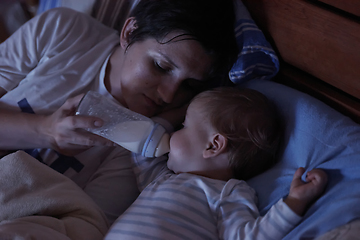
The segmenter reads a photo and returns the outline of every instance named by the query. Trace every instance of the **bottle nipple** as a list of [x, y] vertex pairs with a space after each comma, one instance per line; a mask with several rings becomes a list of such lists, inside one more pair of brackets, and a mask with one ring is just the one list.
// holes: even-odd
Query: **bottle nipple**
[[170, 148], [169, 142], [170, 140], [170, 135], [167, 133], [165, 133], [160, 140], [158, 146], [156, 147], [154, 156], [157, 157], [161, 156], [169, 152]]

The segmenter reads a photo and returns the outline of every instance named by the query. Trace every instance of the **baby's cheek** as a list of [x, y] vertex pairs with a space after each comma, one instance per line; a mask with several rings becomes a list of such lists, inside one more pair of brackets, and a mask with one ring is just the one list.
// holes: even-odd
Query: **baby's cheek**
[[178, 143], [181, 138], [181, 130], [180, 130], [178, 131], [177, 131], [171, 134], [170, 141], [170, 151], [177, 151], [179, 143], [178, 145]]
[[[182, 139], [180, 135], [175, 135], [177, 136], [172, 136], [170, 140], [170, 150], [169, 159], [172, 159], [174, 163], [175, 162], [179, 160], [177, 159], [182, 159], [184, 155], [185, 153], [186, 155], [186, 144]], [[180, 137], [177, 137], [178, 136]]]
[[[177, 156], [181, 156], [185, 154], [189, 149], [188, 148], [189, 142], [187, 141], [179, 135], [179, 137], [175, 138], [171, 146], [172, 149], [170, 150], [175, 150]], [[170, 143], [171, 145], [171, 142]]]

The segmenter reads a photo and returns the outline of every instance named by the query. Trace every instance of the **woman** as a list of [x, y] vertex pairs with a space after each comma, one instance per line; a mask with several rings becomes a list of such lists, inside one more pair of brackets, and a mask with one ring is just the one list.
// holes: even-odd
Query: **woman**
[[[74, 116], [75, 109], [83, 94], [89, 90], [97, 91], [130, 109], [150, 117], [160, 114], [169, 115], [169, 111], [180, 107], [186, 103], [199, 91], [214, 84], [211, 79], [219, 79], [226, 75], [237, 52], [233, 30], [234, 15], [231, 1], [215, 0], [146, 0], [139, 3], [125, 23], [119, 37], [115, 31], [104, 26], [90, 17], [68, 9], [54, 9], [34, 18], [27, 23], [0, 46], [0, 149], [4, 151], [22, 149], [59, 172], [67, 176], [85, 190], [105, 212], [111, 224], [136, 198], [138, 192], [129, 159], [129, 152], [107, 140], [82, 129], [102, 126], [102, 120], [92, 117]], [[172, 115], [172, 124], [178, 123], [182, 119], [181, 108], [176, 115]]]

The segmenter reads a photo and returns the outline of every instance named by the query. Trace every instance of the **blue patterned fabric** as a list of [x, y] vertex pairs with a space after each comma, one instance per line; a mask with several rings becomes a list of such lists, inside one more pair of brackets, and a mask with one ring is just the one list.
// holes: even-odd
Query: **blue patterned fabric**
[[236, 15], [235, 33], [238, 46], [240, 51], [239, 52], [237, 60], [229, 73], [230, 80], [237, 84], [254, 79], [270, 79], [276, 75], [279, 69], [279, 61], [272, 47], [266, 39], [262, 31], [258, 27], [252, 19], [248, 11], [241, 1], [242, 0], [234, 0]]

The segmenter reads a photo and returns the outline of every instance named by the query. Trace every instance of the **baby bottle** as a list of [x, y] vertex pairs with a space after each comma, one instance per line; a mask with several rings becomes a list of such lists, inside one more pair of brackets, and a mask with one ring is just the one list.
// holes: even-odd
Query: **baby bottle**
[[88, 91], [80, 102], [77, 108], [76, 115], [95, 116], [101, 118], [104, 122], [103, 126], [99, 128], [88, 128], [86, 130], [110, 140], [135, 153], [139, 153], [143, 156], [148, 157], [157, 157], [169, 152], [169, 135], [161, 125], [142, 115], [132, 111], [120, 105], [96, 92]]

